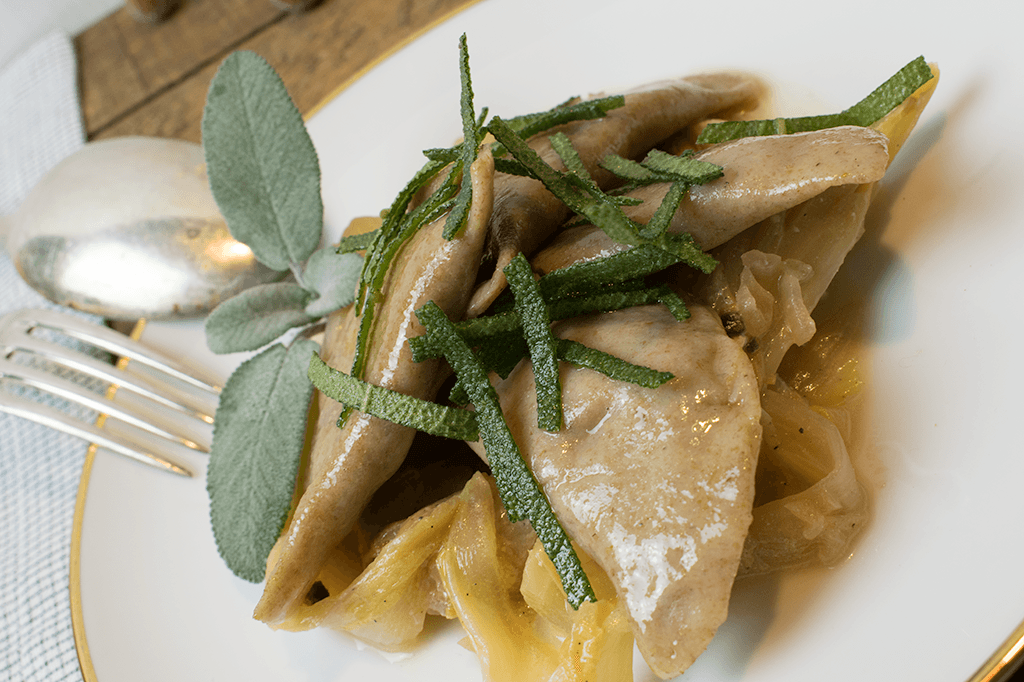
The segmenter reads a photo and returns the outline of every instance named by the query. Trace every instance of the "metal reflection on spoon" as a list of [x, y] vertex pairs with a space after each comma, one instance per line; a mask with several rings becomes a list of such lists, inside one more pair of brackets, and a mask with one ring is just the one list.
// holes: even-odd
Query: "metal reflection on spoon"
[[233, 239], [209, 191], [202, 147], [185, 141], [133, 137], [92, 143], [62, 162], [35, 187], [10, 222], [7, 247], [18, 270], [27, 283], [51, 301], [113, 319], [170, 319], [203, 316], [224, 299], [256, 284], [279, 279], [282, 275], [260, 264], [248, 247]]

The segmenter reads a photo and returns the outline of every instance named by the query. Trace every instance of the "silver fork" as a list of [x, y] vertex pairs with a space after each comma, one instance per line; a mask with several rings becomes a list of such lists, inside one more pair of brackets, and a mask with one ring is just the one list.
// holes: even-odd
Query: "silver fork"
[[[220, 387], [201, 379], [172, 360], [121, 333], [66, 313], [49, 310], [23, 310], [0, 316], [0, 410], [75, 436], [121, 455], [178, 475], [191, 476], [191, 470], [176, 461], [175, 452], [184, 447], [191, 451], [208, 452], [208, 441]], [[63, 402], [84, 407], [102, 415], [94, 424], [45, 403]], [[94, 348], [126, 360], [114, 365], [88, 353], [82, 346]], [[55, 341], [61, 337], [70, 338], [79, 349]], [[105, 391], [106, 395], [83, 385], [83, 381]]]

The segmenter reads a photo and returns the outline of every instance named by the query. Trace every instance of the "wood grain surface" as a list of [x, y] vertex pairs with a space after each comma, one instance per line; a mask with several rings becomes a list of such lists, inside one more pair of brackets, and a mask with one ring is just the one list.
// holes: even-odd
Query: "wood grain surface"
[[155, 25], [138, 21], [123, 7], [76, 36], [82, 106], [87, 135], [90, 140], [129, 135], [168, 137], [199, 142], [201, 116], [208, 86], [221, 61], [233, 50], [252, 50], [264, 57], [279, 73], [299, 109], [306, 114], [368, 66], [475, 0], [324, 0], [304, 12], [288, 12], [269, 0], [183, 0], [169, 19]]

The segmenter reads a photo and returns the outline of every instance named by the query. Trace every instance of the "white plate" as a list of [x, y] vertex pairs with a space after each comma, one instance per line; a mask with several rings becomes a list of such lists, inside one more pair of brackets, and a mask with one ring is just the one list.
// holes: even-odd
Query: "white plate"
[[[417, 150], [449, 143], [459, 135], [457, 38], [468, 33], [477, 104], [506, 115], [541, 109], [574, 94], [618, 88], [703, 69], [725, 67], [755, 70], [772, 80], [796, 114], [847, 107], [919, 53], [942, 66], [942, 79], [927, 112], [884, 183], [869, 222], [871, 231], [842, 275], [860, 286], [870, 308], [874, 406], [871, 437], [884, 468], [885, 485], [877, 495], [873, 521], [848, 562], [834, 571], [802, 573], [744, 583], [736, 591], [729, 619], [689, 679], [770, 681], [895, 679], [966, 680], [1009, 637], [1024, 617], [1024, 544], [1015, 530], [1024, 518], [1024, 450], [1019, 442], [1023, 371], [1019, 290], [1023, 285], [1024, 150], [1018, 120], [1024, 110], [1016, 23], [996, 0], [935, 3], [926, 11], [886, 0], [867, 0], [852, 7], [806, 0], [778, 4], [735, 1], [714, 5], [666, 0], [485, 0], [453, 18], [385, 61], [319, 112], [309, 124], [322, 161], [327, 222], [333, 238], [350, 217], [378, 212], [422, 161]], [[111, 682], [199, 680], [344, 680], [364, 673], [380, 680], [478, 680], [475, 657], [457, 645], [458, 627], [441, 628], [418, 654], [394, 664], [331, 633], [278, 634], [249, 618], [261, 588], [233, 579], [216, 554], [208, 524], [202, 460], [196, 480], [180, 480], [99, 452], [83, 481], [77, 616], [87, 679]], [[152, 325], [143, 339], [224, 375], [238, 358], [214, 358], [205, 351], [198, 325]]]

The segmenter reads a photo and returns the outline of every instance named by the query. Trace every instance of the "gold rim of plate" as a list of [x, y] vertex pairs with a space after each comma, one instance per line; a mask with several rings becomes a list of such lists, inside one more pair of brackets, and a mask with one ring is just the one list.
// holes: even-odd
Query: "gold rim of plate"
[[[99, 682], [93, 667], [86, 636], [81, 598], [80, 567], [81, 538], [87, 493], [97, 446], [91, 443], [86, 454], [77, 492], [71, 540], [69, 568], [69, 586], [73, 633], [78, 657], [84, 682]], [[1006, 682], [1024, 661], [1024, 619], [990, 658], [965, 682]], [[307, 121], [330, 102], [386, 59], [431, 30], [482, 0], [468, 0], [463, 6], [428, 24], [382, 53], [342, 83], [305, 115]], [[133, 329], [131, 337], [136, 340], [140, 338], [146, 326], [146, 320], [140, 320]], [[106, 416], [101, 414], [97, 420], [97, 426], [102, 426]], [[112, 386], [108, 393], [108, 398], [112, 398], [117, 388]], [[125, 358], [120, 363], [128, 363]]]
[[[77, 491], [71, 540], [69, 567], [69, 589], [73, 634], [82, 675], [85, 682], [98, 682], [93, 666], [86, 636], [81, 596], [80, 571], [81, 567], [80, 550], [85, 506], [89, 483], [97, 449], [96, 444], [90, 444], [87, 450]], [[146, 326], [146, 320], [139, 320], [134, 326], [130, 336], [134, 340], [139, 340]], [[117, 385], [111, 385], [107, 392], [107, 399], [113, 399], [117, 389]], [[128, 362], [128, 358], [120, 358], [117, 365], [119, 369], [124, 369]], [[102, 426], [107, 416], [101, 413], [96, 420], [96, 426]]]

